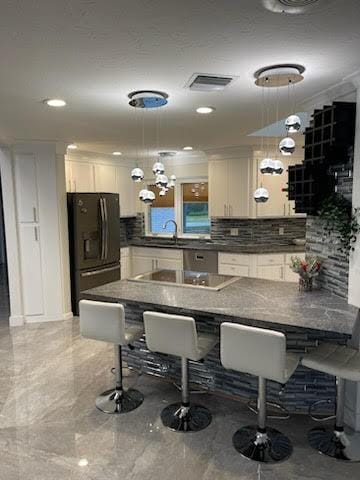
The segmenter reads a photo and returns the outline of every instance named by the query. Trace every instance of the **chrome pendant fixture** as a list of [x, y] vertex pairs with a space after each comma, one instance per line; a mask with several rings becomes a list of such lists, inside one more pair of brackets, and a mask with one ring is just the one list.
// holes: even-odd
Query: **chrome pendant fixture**
[[282, 155], [287, 156], [289, 156], [293, 154], [295, 150], [296, 145], [294, 140], [290, 137], [285, 137], [287, 138], [282, 139], [279, 144], [279, 149]]
[[299, 116], [297, 115], [292, 115], [288, 116], [285, 122], [285, 127], [287, 131], [289, 134], [293, 134], [298, 133], [301, 127], [301, 120]]
[[146, 204], [150, 204], [155, 200], [155, 196], [154, 192], [151, 191], [146, 189], [144, 189], [140, 191], [139, 195], [139, 199], [145, 203]]
[[269, 199], [269, 193], [267, 189], [260, 187], [262, 188], [258, 188], [254, 193], [254, 199], [256, 203], [266, 203]]
[[156, 176], [155, 183], [157, 187], [163, 189], [161, 188], [166, 188], [168, 183], [168, 178], [166, 175], [160, 174]]
[[271, 175], [273, 174], [275, 169], [274, 165], [275, 161], [270, 158], [266, 158], [264, 159], [263, 159], [260, 165], [260, 172], [264, 175]]
[[131, 173], [131, 177], [134, 182], [141, 182], [144, 178], [144, 174], [143, 170], [137, 167], [138, 168], [134, 168]]
[[158, 162], [155, 162], [152, 168], [154, 175], [163, 174], [165, 170], [163, 163], [156, 161]]
[[284, 164], [279, 160], [275, 160], [274, 163], [274, 170], [273, 174], [276, 175], [281, 175], [283, 173], [284, 169]]

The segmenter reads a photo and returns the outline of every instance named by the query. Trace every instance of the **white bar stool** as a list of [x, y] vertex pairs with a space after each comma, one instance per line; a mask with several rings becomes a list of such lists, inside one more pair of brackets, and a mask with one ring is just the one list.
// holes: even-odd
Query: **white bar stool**
[[189, 385], [189, 369], [188, 360], [198, 361], [204, 358], [217, 342], [216, 336], [208, 334], [197, 334], [196, 325], [194, 318], [190, 317], [166, 314], [148, 311], [144, 313], [144, 320], [146, 340], [147, 345], [150, 351], [173, 355], [181, 357], [182, 378], [181, 381], [182, 401], [168, 406], [161, 412], [161, 418], [164, 425], [172, 430], [184, 432], [192, 432], [199, 431], [207, 427], [211, 422], [212, 417], [208, 409], [200, 405], [190, 404]]
[[285, 384], [297, 367], [299, 359], [296, 355], [286, 352], [286, 338], [284, 334], [279, 332], [237, 324], [224, 322], [221, 326], [221, 362], [225, 368], [259, 376], [258, 391], [258, 425], [244, 426], [233, 435], [233, 444], [236, 450], [244, 456], [255, 461], [269, 463], [274, 463], [285, 460], [292, 454], [292, 446], [289, 438], [277, 430], [266, 426], [266, 378], [284, 384]]
[[133, 342], [141, 338], [143, 334], [143, 326], [132, 326], [125, 327], [125, 313], [123, 305], [116, 303], [110, 303], [94, 301], [81, 300], [79, 305], [80, 315], [80, 331], [82, 336], [88, 338], [113, 343], [115, 346], [115, 373], [116, 383], [115, 388], [106, 391], [96, 398], [96, 407], [104, 413], [115, 414], [127, 413], [137, 408], [142, 404], [144, 397], [140, 392], [134, 389], [130, 389], [126, 391], [123, 388], [122, 361], [121, 347], [129, 345]]
[[344, 430], [344, 408], [345, 380], [360, 382], [360, 351], [346, 346], [333, 344], [324, 343], [302, 359], [301, 363], [306, 367], [332, 375], [336, 377], [337, 392], [336, 405], [336, 419], [334, 428], [328, 428], [321, 426], [316, 427], [308, 432], [308, 439], [311, 446], [323, 454], [340, 460], [351, 461], [360, 461], [360, 434], [346, 434]]

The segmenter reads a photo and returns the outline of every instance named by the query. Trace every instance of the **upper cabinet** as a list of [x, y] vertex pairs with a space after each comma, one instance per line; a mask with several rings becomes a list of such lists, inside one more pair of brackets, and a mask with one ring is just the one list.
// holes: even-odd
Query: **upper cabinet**
[[246, 159], [230, 159], [226, 160], [209, 161], [209, 202], [210, 216], [215, 217], [248, 217], [250, 213], [249, 197], [250, 187], [250, 161]]
[[15, 165], [17, 189], [17, 199], [18, 217], [20, 223], [38, 223], [38, 198], [37, 179], [36, 168], [37, 168], [35, 155], [30, 154], [19, 154], [16, 158]]
[[123, 165], [113, 164], [106, 164], [87, 161], [78, 161], [68, 160], [65, 162], [66, 184], [67, 192], [89, 192], [118, 193], [120, 204], [120, 217], [136, 216], [136, 196], [134, 183], [131, 179], [131, 167]]

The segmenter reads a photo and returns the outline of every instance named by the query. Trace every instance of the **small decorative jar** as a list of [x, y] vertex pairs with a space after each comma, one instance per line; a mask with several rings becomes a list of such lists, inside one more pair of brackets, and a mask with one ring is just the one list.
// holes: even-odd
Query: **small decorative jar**
[[300, 275], [299, 280], [299, 290], [302, 291], [312, 291], [313, 289], [313, 277], [301, 277]]

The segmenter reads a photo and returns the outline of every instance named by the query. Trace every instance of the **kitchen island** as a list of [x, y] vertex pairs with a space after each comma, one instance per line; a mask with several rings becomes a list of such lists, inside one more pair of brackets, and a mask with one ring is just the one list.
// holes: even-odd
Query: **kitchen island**
[[[248, 278], [240, 278], [235, 282], [218, 291], [207, 290], [200, 287], [172, 286], [123, 280], [98, 287], [83, 293], [83, 298], [124, 304], [128, 322], [142, 322], [142, 313], [147, 310], [155, 310], [161, 312], [190, 315], [196, 319], [198, 330], [218, 334], [221, 322], [228, 321], [277, 330], [286, 333], [288, 350], [302, 354], [322, 341], [346, 343], [351, 336], [358, 323], [358, 311], [342, 299], [323, 290], [310, 292], [299, 292], [296, 284]], [[269, 381], [269, 398], [274, 401], [280, 401], [291, 411], [305, 413], [314, 401], [335, 397], [335, 378], [300, 366], [285, 387]], [[248, 375], [224, 370], [219, 361], [219, 344], [208, 356], [203, 363], [190, 362], [190, 377], [192, 382], [205, 389], [222, 394], [231, 395], [247, 399], [256, 397], [257, 387], [257, 379]], [[174, 357], [154, 353], [147, 350], [145, 340], [135, 343], [133, 350], [123, 350], [129, 365], [144, 372], [173, 380], [180, 378], [180, 361]]]

